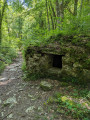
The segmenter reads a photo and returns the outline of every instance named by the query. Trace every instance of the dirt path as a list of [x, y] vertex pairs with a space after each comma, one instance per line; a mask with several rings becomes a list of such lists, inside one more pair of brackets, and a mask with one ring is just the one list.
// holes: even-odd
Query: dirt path
[[0, 82], [0, 120], [65, 120], [67, 119], [63, 117], [59, 114], [55, 112], [55, 106], [48, 106], [44, 105], [44, 104], [51, 95], [58, 89], [56, 84], [56, 88], [54, 87], [55, 88], [51, 91], [47, 92], [44, 91], [39, 87], [40, 83], [41, 80], [35, 81], [26, 82], [22, 80], [22, 74], [23, 74], [21, 69], [22, 59], [21, 55], [19, 55], [19, 56], [15, 61], [14, 63], [6, 67], [6, 68], [2, 74], [1, 73]]

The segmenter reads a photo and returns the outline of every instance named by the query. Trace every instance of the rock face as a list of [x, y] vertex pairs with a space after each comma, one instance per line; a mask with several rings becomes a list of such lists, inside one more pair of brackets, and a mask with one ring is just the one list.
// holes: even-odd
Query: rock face
[[47, 91], [52, 89], [53, 86], [51, 86], [53, 85], [45, 81], [41, 81], [40, 86], [43, 90]]
[[38, 75], [40, 77], [45, 76], [43, 77], [49, 76], [53, 78], [61, 80], [63, 78], [72, 78], [76, 79], [73, 81], [78, 80], [75, 82], [81, 81], [82, 83], [90, 81], [90, 54], [88, 49], [84, 47], [75, 45], [68, 43], [63, 44], [63, 45], [59, 43], [51, 43], [46, 46], [38, 47], [29, 46], [26, 51], [25, 54], [26, 65], [28, 70], [30, 74]]

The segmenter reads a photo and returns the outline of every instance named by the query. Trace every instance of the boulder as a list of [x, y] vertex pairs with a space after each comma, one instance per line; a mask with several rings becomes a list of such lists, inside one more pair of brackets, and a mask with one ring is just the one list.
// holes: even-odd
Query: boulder
[[43, 90], [47, 91], [52, 89], [52, 87], [53, 87], [51, 83], [49, 83], [46, 81], [41, 81], [40, 86]]

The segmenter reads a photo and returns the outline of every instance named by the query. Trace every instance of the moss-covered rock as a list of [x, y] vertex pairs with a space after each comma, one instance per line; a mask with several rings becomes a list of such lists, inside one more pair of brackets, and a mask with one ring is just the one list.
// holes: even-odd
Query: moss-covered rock
[[[63, 76], [64, 77], [68, 77], [69, 76], [73, 78], [73, 77], [77, 78], [78, 81], [76, 82], [80, 82], [79, 81], [83, 83], [84, 80], [84, 83], [89, 81], [90, 75], [90, 68], [89, 61], [90, 63], [89, 53], [88, 49], [82, 46], [70, 43], [71, 42], [65, 42], [65, 44], [62, 44], [58, 42], [53, 42], [55, 43], [50, 43], [46, 46], [37, 47], [31, 46], [28, 47], [25, 54], [25, 57], [27, 69], [28, 70], [30, 74], [34, 74], [45, 75], [44, 77], [49, 76], [53, 78], [61, 80]], [[61, 55], [62, 57], [62, 69], [61, 69], [57, 67], [55, 68], [53, 65], [53, 56], [56, 55]]]
[[46, 81], [41, 81], [40, 86], [43, 90], [47, 91], [52, 89], [52, 87], [53, 87], [51, 83], [49, 83]]

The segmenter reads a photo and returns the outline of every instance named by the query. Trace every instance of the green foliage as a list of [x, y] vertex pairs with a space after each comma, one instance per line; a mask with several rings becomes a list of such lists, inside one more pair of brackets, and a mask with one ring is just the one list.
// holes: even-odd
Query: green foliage
[[43, 78], [45, 78], [46, 74], [38, 73], [34, 74], [36, 73], [30, 73], [26, 70], [24, 70], [23, 79], [26, 81], [35, 80]]
[[80, 82], [78, 79], [78, 78], [71, 76], [67, 76], [62, 78], [63, 81], [69, 83], [67, 82], [72, 82], [74, 84], [79, 84]]
[[69, 84], [65, 82], [61, 82], [61, 86], [64, 87], [66, 86], [66, 88]]
[[1, 73], [5, 66], [9, 64], [14, 60], [12, 59], [15, 59], [17, 55], [16, 51], [17, 50], [9, 45], [7, 47], [4, 43], [4, 45], [0, 46], [0, 73]]
[[[4, 36], [5, 33], [6, 41], [14, 41], [19, 47], [19, 49], [22, 45], [26, 47], [30, 44], [35, 45], [47, 44], [47, 43], [55, 40], [57, 39], [48, 39], [52, 37], [52, 36], [56, 36], [55, 37], [59, 34], [63, 35], [64, 36], [74, 36], [74, 37], [79, 35], [88, 36], [89, 34], [89, 30], [90, 26], [89, 22], [90, 20], [89, 9], [89, 5], [90, 3], [87, 1], [83, 1], [83, 3], [82, 5], [80, 0], [79, 0], [77, 6], [77, 15], [74, 15], [74, 10], [73, 12], [74, 6], [74, 2], [65, 0], [64, 3], [64, 9], [62, 4], [62, 8], [61, 12], [63, 13], [64, 12], [64, 16], [62, 19], [61, 13], [59, 16], [59, 13], [56, 8], [58, 7], [58, 6], [54, 0], [50, 1], [51, 0], [47, 0], [47, 7], [46, 4], [46, 0], [38, 0], [38, 2], [34, 0], [25, 0], [23, 3], [18, 0], [15, 0], [8, 4], [8, 7], [6, 7], [5, 12], [3, 19], [2, 32]], [[76, 39], [74, 39], [73, 42], [74, 43], [78, 42], [78, 38]], [[61, 41], [61, 39], [58, 40]], [[63, 9], [64, 11], [62, 11]], [[50, 26], [50, 30], [49, 28]], [[67, 39], [68, 41], [68, 38]]]
[[[80, 9], [76, 12], [78, 12], [77, 16], [71, 15], [67, 8], [64, 12], [64, 17], [63, 22], [60, 22], [59, 27], [56, 23], [56, 29], [52, 29], [52, 21], [53, 18], [53, 22], [56, 18], [56, 21], [58, 17], [53, 16], [55, 12], [56, 15], [56, 11], [51, 11], [56, 9], [55, 8], [55, 6], [56, 6], [54, 1], [51, 1], [51, 4], [50, 4], [48, 0], [48, 7], [53, 7], [54, 9], [50, 9], [49, 13], [50, 30], [48, 30], [48, 25], [47, 14], [47, 10], [45, 4], [46, 1], [44, 0], [41, 1], [37, 2], [30, 1], [32, 2], [27, 1], [25, 2], [29, 5], [31, 4], [32, 9], [29, 12], [30, 16], [26, 16], [26, 18], [24, 22], [23, 32], [24, 32], [23, 38], [24, 40], [25, 47], [29, 45], [30, 44], [35, 45], [48, 44], [46, 43], [51, 42], [57, 39], [55, 39], [55, 38], [58, 34], [62, 34], [64, 36], [74, 36], [73, 43], [77, 43], [79, 41], [78, 36], [78, 35], [82, 35], [85, 36], [89, 35], [89, 30], [90, 26], [89, 22], [90, 18], [90, 15], [88, 15], [89, 11], [89, 7], [87, 3], [86, 5], [86, 2], [84, 2], [82, 10], [82, 14], [80, 16]], [[69, 2], [68, 6], [69, 5], [73, 6], [73, 2]], [[80, 2], [79, 0], [78, 6], [79, 9], [80, 8]], [[52, 14], [52, 19], [51, 19], [50, 20], [51, 15]], [[77, 38], [74, 37], [77, 35]], [[59, 40], [60, 41], [61, 41], [60, 37]], [[35, 11], [34, 12], [34, 13], [31, 12]], [[69, 40], [68, 37], [67, 40]], [[27, 40], [26, 38], [27, 35]], [[51, 36], [54, 36], [54, 38], [53, 37]], [[52, 4], [52, 6], [50, 5]], [[43, 9], [42, 7], [43, 5]]]
[[[30, 44], [34, 46], [40, 46], [44, 44], [45, 45], [54, 41], [57, 41], [61, 43], [61, 44], [65, 44], [65, 41], [70, 42], [71, 42], [76, 45], [78, 45], [78, 43], [82, 43], [82, 39], [80, 38], [81, 36], [83, 37], [87, 36], [89, 39], [89, 30], [90, 26], [89, 22], [90, 20], [89, 9], [89, 5], [90, 3], [87, 1], [83, 1], [83, 3], [81, 3], [81, 0], [79, 0], [75, 10], [75, 4], [74, 2], [70, 0], [66, 0], [62, 2], [59, 6], [60, 0], [56, 0], [58, 1], [58, 5], [55, 0], [26, 0], [23, 2], [18, 1], [20, 0], [15, 0], [10, 2], [9, 2], [5, 8], [2, 21], [2, 28], [0, 29], [2, 33], [2, 44], [5, 44], [5, 46], [12, 46], [13, 48], [16, 47], [20, 49], [23, 49], [24, 47], [24, 53], [26, 49]], [[1, 53], [5, 54], [5, 61], [9, 63], [11, 63], [11, 61], [14, 57], [15, 49], [9, 49], [7, 53], [7, 55], [5, 50], [4, 49]], [[71, 81], [78, 84], [78, 80], [75, 78], [70, 77], [70, 78], [67, 79], [67, 81]], [[89, 48], [90, 46], [88, 40], [86, 40], [85, 45], [85, 46]], [[3, 5], [3, 1], [0, 2], [2, 3], [0, 11], [2, 11]], [[89, 66], [89, 61], [86, 61], [87, 66], [85, 67]], [[39, 75], [36, 75], [32, 77], [34, 78]], [[58, 9], [58, 7], [63, 9]], [[9, 58], [8, 56], [10, 56], [10, 60]], [[84, 57], [81, 58], [84, 59]], [[1, 20], [0, 23], [1, 25]]]
[[[49, 98], [47, 102], [48, 103], [52, 103], [57, 102], [58, 103], [58, 107], [57, 110], [60, 114], [65, 113], [67, 115], [69, 115], [76, 119], [85, 119], [89, 120], [89, 116], [90, 110], [86, 108], [83, 108], [82, 104], [75, 102], [72, 100], [71, 100], [66, 96], [64, 96], [60, 93], [55, 93], [54, 97]], [[63, 108], [63, 112], [62, 110]]]
[[90, 41], [88, 41], [86, 45], [86, 46], [90, 48]]
[[79, 89], [74, 89], [72, 94], [70, 94], [74, 97], [80, 97], [78, 98], [82, 97], [86, 97], [88, 93], [88, 89], [86, 88], [87, 89], [82, 90], [84, 89], [78, 90]]
[[1, 60], [0, 63], [0, 74], [2, 72], [5, 66], [5, 62], [4, 64]]

